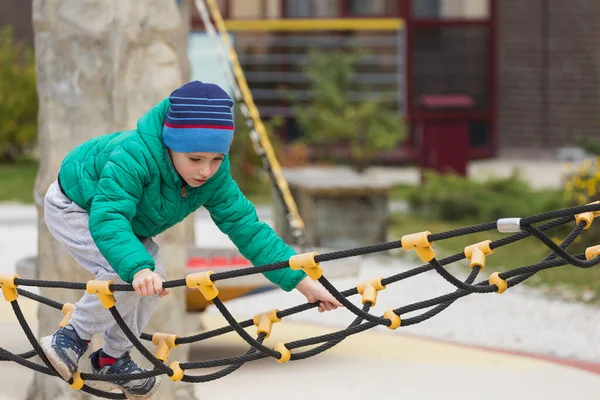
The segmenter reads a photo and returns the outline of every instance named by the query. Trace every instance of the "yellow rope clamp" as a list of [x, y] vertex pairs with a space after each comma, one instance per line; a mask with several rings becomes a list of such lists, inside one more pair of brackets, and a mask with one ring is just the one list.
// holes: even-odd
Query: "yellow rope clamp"
[[316, 280], [322, 276], [323, 272], [322, 268], [320, 267], [320, 263], [315, 262], [315, 258], [318, 254], [316, 251], [311, 253], [306, 253], [293, 256], [289, 259], [289, 265], [292, 270], [298, 270], [302, 269], [311, 279]]
[[490, 285], [495, 285], [499, 288], [498, 289], [495, 293], [501, 294], [505, 292], [508, 286], [506, 280], [500, 278], [498, 272], [492, 273], [488, 281]]
[[376, 306], [376, 302], [378, 291], [383, 290], [387, 287], [382, 284], [382, 277], [380, 277], [375, 279], [361, 283], [357, 285], [357, 289], [358, 293], [362, 295], [362, 304], [367, 304], [365, 303], [370, 302], [372, 307]]
[[257, 333], [259, 334], [263, 333], [266, 334], [266, 338], [269, 338], [272, 330], [273, 323], [280, 322], [281, 318], [277, 317], [278, 309], [274, 309], [267, 312], [260, 314], [255, 315], [253, 318], [253, 322], [256, 327], [257, 325]]
[[600, 255], [600, 245], [595, 246], [589, 247], [588, 247], [585, 252], [586, 259], [589, 260], [595, 258]]
[[71, 384], [70, 385], [71, 388], [75, 390], [81, 390], [83, 387], [85, 383], [83, 379], [81, 377], [81, 373], [82, 372], [78, 371], [72, 376], [73, 379], [73, 383]]
[[487, 240], [465, 247], [464, 252], [466, 258], [470, 260], [470, 268], [480, 267], [482, 272], [485, 268], [486, 256], [495, 252], [490, 247], [491, 240]]
[[59, 325], [60, 328], [67, 326], [71, 318], [73, 313], [76, 308], [74, 304], [70, 303], [65, 303], [63, 306], [61, 311], [64, 316], [64, 317], [60, 324]]
[[[585, 225], [584, 230], [588, 230], [591, 225], [595, 217], [596, 217], [600, 216], [600, 211], [594, 211], [592, 212], [588, 212], [575, 215], [575, 219], [577, 224], [578, 224], [582, 221], [586, 221], [586, 227]], [[588, 205], [596, 204], [600, 204], [600, 201], [595, 201], [597, 202], [589, 203]]]
[[170, 368], [174, 371], [173, 375], [169, 377], [170, 379], [171, 380], [175, 382], [180, 381], [183, 379], [184, 375], [184, 371], [180, 366], [180, 362], [175, 362], [171, 363]]
[[281, 358], [280, 358], [276, 360], [280, 363], [286, 363], [290, 360], [291, 356], [291, 351], [287, 348], [283, 342], [279, 342], [274, 348], [275, 351], [277, 351], [281, 353]]
[[388, 329], [393, 330], [397, 329], [401, 324], [401, 318], [395, 313], [393, 309], [389, 309], [383, 314], [384, 318], [388, 319], [391, 321], [391, 325], [387, 326]]
[[435, 256], [435, 251], [431, 248], [431, 243], [428, 239], [428, 236], [431, 234], [428, 230], [423, 232], [415, 233], [414, 234], [404, 235], [401, 240], [401, 243], [404, 250], [414, 250], [423, 262], [428, 262], [432, 260]]
[[156, 332], [152, 337], [152, 343], [158, 347], [156, 353], [156, 358], [164, 362], [165, 362], [169, 359], [171, 349], [179, 347], [175, 342], [179, 335], [160, 333]]
[[215, 272], [211, 271], [207, 271], [205, 272], [194, 273], [186, 275], [186, 284], [189, 288], [194, 289], [199, 289], [206, 299], [210, 301], [217, 297], [219, 293], [218, 289], [214, 286], [214, 282], [209, 277]]
[[91, 294], [97, 294], [104, 308], [108, 309], [116, 305], [116, 301], [113, 295], [115, 293], [110, 290], [110, 285], [114, 282], [110, 280], [104, 281], [92, 280], [87, 282], [86, 288], [87, 292]]
[[16, 284], [14, 282], [15, 279], [19, 278], [19, 276], [15, 274], [11, 275], [4, 274], [0, 274], [0, 287], [2, 290], [4, 297], [6, 301], [11, 302], [18, 298], [18, 293]]

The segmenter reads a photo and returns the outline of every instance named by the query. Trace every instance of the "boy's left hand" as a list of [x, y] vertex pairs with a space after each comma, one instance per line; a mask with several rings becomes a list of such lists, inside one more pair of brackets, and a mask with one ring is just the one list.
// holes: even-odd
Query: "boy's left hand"
[[320, 302], [318, 308], [319, 312], [330, 311], [343, 306], [340, 302], [334, 298], [332, 294], [328, 291], [318, 282], [313, 280], [309, 277], [305, 277], [302, 281], [301, 280], [295, 288], [307, 298], [308, 302], [313, 303], [318, 301]]

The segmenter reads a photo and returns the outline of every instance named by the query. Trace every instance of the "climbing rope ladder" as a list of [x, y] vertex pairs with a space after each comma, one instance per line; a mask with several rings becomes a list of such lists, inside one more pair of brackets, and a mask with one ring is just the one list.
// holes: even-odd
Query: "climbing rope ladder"
[[[132, 285], [93, 280], [85, 283], [20, 279], [17, 275], [0, 275], [0, 284], [5, 300], [10, 302], [15, 314], [34, 350], [18, 355], [0, 347], [0, 361], [12, 361], [41, 373], [61, 378], [49, 362], [23, 314], [18, 301], [19, 294], [61, 311], [65, 316], [59, 326], [67, 325], [75, 306], [69, 303], [63, 304], [21, 289], [25, 286], [85, 290], [89, 293], [98, 295], [103, 306], [109, 310], [116, 322], [139, 352], [151, 362], [154, 368], [141, 373], [114, 375], [105, 375], [76, 372], [68, 382], [73, 389], [110, 399], [126, 399], [125, 395], [94, 389], [94, 382], [133, 380], [166, 374], [171, 380], [195, 383], [206, 382], [225, 377], [246, 363], [269, 357], [283, 363], [305, 359], [315, 356], [335, 346], [347, 337], [381, 325], [393, 330], [423, 322], [442, 312], [458, 299], [474, 293], [503, 293], [541, 271], [569, 264], [578, 268], [590, 268], [600, 263], [600, 245], [587, 248], [584, 254], [569, 254], [566, 250], [582, 232], [590, 227], [595, 217], [600, 216], [600, 202], [549, 212], [526, 218], [509, 218], [435, 234], [426, 231], [403, 236], [400, 241], [394, 241], [363, 247], [321, 254], [314, 252], [295, 255], [288, 260], [272, 264], [216, 273], [211, 271], [189, 274], [186, 278], [165, 282], [163, 288], [187, 287], [198, 290], [213, 303], [227, 321], [228, 325], [212, 331], [186, 337], [165, 333], [143, 334], [138, 338], [133, 334], [119, 313], [114, 295], [118, 291], [133, 291]], [[238, 322], [219, 298], [217, 281], [282, 269], [303, 270], [311, 278], [319, 282], [357, 318], [346, 328], [336, 332], [285, 343], [279, 342], [272, 349], [263, 343], [271, 335], [272, 325], [286, 317], [317, 307], [318, 303], [306, 303], [284, 310], [275, 309]], [[320, 263], [333, 260], [388, 251], [394, 249], [414, 250], [425, 264], [417, 268], [384, 278], [378, 277], [341, 292], [325, 278]], [[386, 311], [383, 315], [375, 315], [369, 311], [376, 303], [377, 293], [394, 283], [434, 270], [456, 288], [454, 292]], [[486, 265], [486, 258], [499, 248], [532, 236], [536, 237], [551, 250], [550, 254], [538, 263], [499, 273], [494, 271], [487, 279], [473, 284]], [[244, 355], [206, 361], [182, 363], [176, 361], [166, 364], [172, 348], [213, 338], [234, 331], [251, 347]], [[440, 260], [436, 259], [432, 243], [461, 236], [495, 229], [511, 235], [495, 241], [486, 240], [467, 247], [462, 252]], [[447, 271], [444, 266], [465, 259], [470, 260], [471, 271], [463, 282]], [[576, 225], [559, 245], [544, 232], [575, 221]], [[194, 369], [224, 367], [219, 371], [202, 375], [188, 374]], [[152, 342], [157, 348], [155, 355], [143, 345], [141, 340]], [[361, 308], [347, 298], [362, 294]], [[257, 329], [255, 338], [244, 329], [254, 325]], [[292, 353], [291, 351], [314, 345], [312, 349]], [[37, 355], [43, 364], [28, 360]], [[406, 316], [421, 310], [426, 310], [416, 315]]]
[[[445, 310], [458, 299], [474, 293], [503, 293], [541, 271], [569, 264], [578, 268], [590, 268], [600, 263], [600, 246], [589, 247], [584, 254], [569, 254], [566, 250], [600, 213], [600, 202], [554, 211], [526, 218], [509, 218], [435, 234], [426, 231], [403, 236], [401, 240], [321, 254], [315, 252], [296, 255], [286, 261], [260, 266], [215, 273], [211, 271], [189, 274], [183, 279], [164, 282], [163, 288], [186, 287], [197, 290], [219, 310], [229, 325], [189, 337], [166, 333], [142, 333], [139, 338], [134, 335], [121, 316], [113, 293], [120, 291], [135, 291], [131, 285], [95, 280], [83, 283], [21, 279], [16, 275], [0, 275], [0, 287], [6, 301], [10, 302], [16, 317], [32, 347], [28, 352], [16, 354], [0, 346], [0, 361], [11, 361], [38, 372], [62, 379], [49, 362], [23, 314], [18, 298], [22, 296], [61, 311], [64, 317], [59, 326], [67, 326], [75, 307], [72, 303], [63, 304], [28, 291], [21, 287], [36, 287], [83, 290], [96, 295], [137, 350], [155, 366], [152, 370], [135, 374], [107, 375], [77, 372], [67, 382], [72, 388], [100, 397], [112, 399], [126, 399], [124, 393], [112, 393], [94, 388], [96, 382], [133, 380], [166, 374], [172, 381], [199, 383], [220, 379], [234, 372], [246, 363], [269, 357], [281, 363], [306, 359], [317, 355], [335, 346], [347, 337], [382, 325], [392, 330], [421, 323]], [[218, 281], [283, 269], [304, 270], [310, 278], [317, 280], [357, 318], [347, 327], [337, 332], [285, 343], [280, 341], [273, 348], [263, 343], [270, 337], [273, 325], [285, 318], [317, 307], [318, 303], [307, 303], [283, 310], [272, 310], [238, 322], [219, 298]], [[303, 223], [277, 161], [233, 48], [229, 40], [222, 17], [214, 0], [207, 0], [208, 9], [202, 0], [195, 1], [208, 33], [216, 40], [216, 31], [210, 20], [210, 14], [220, 31], [225, 51], [217, 39], [216, 45], [224, 65], [233, 67], [233, 74], [227, 66], [224, 70], [249, 127], [254, 146], [283, 201], [288, 220], [298, 244], [306, 244]], [[422, 266], [384, 278], [378, 277], [341, 292], [325, 278], [320, 263], [328, 261], [388, 251], [396, 249], [414, 250], [423, 262]], [[378, 293], [389, 285], [433, 270], [457, 289], [451, 293], [386, 311], [382, 316], [370, 312], [375, 305]], [[536, 237], [551, 250], [550, 254], [538, 263], [491, 275], [478, 283], [474, 283], [486, 266], [486, 258], [496, 249], [532, 236]], [[171, 349], [181, 345], [195, 343], [234, 331], [251, 347], [243, 355], [206, 361], [183, 363], [175, 361], [168, 364]], [[466, 247], [462, 252], [438, 261], [431, 243], [495, 229], [512, 234], [496, 241], [485, 241]], [[470, 260], [471, 271], [463, 282], [447, 271], [444, 266], [466, 259]], [[576, 225], [560, 244], [556, 244], [545, 232], [574, 221]], [[190, 370], [221, 367], [219, 371], [202, 375], [191, 375]], [[362, 307], [354, 304], [349, 298], [361, 294]], [[156, 348], [155, 354], [148, 350], [141, 341], [151, 342]], [[256, 326], [256, 335], [252, 336], [245, 329]], [[30, 360], [37, 356], [41, 364]]]

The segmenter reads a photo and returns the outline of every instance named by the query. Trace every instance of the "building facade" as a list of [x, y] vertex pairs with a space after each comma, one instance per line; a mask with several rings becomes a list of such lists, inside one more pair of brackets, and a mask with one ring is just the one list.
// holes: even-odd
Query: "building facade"
[[[403, 146], [409, 159], [414, 140], [415, 127], [431, 114], [421, 106], [421, 96], [435, 94], [465, 94], [473, 98], [473, 105], [464, 115], [469, 121], [471, 158], [490, 156], [505, 148], [552, 149], [575, 144], [579, 136], [600, 138], [600, 28], [597, 22], [600, 18], [600, 0], [573, 0], [565, 1], [543, 0], [218, 0], [223, 15], [230, 21], [259, 21], [267, 19], [304, 19], [395, 18], [404, 21], [402, 56], [397, 67], [402, 67], [403, 83], [398, 87], [402, 109], [411, 125], [413, 134]], [[32, 42], [31, 0], [0, 0], [0, 25], [12, 25], [17, 39]], [[252, 89], [272, 97], [260, 83], [249, 79]], [[382, 59], [391, 62], [396, 50], [388, 49], [381, 54]], [[244, 65], [250, 76], [259, 77], [257, 65]], [[199, 30], [203, 29], [198, 13], [193, 11], [193, 26]], [[285, 100], [277, 99], [264, 106], [284, 107]], [[242, 40], [251, 32], [239, 31], [233, 34]], [[373, 83], [373, 90], [378, 91], [379, 87]]]

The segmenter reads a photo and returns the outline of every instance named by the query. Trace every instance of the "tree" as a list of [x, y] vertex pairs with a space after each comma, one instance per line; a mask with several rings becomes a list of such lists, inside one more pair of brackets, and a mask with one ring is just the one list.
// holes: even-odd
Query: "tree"
[[[85, 282], [92, 277], [74, 261], [50, 234], [44, 222], [43, 198], [49, 186], [56, 178], [61, 161], [68, 151], [78, 144], [94, 136], [135, 127], [137, 119], [154, 104], [162, 99], [188, 79], [189, 69], [186, 53], [187, 8], [190, 1], [181, 1], [181, 13], [174, 0], [67, 0], [57, 1], [35, 0], [33, 6], [37, 84], [39, 99], [39, 134], [40, 164], [35, 189], [39, 220], [39, 243], [38, 256], [41, 279]], [[193, 239], [192, 218], [158, 237], [162, 258], [170, 278], [182, 278], [185, 270], [185, 247]], [[186, 326], [185, 309], [185, 291], [173, 290], [160, 304], [145, 332], [165, 331], [165, 326], [174, 333], [183, 334], [191, 328]], [[67, 384], [54, 377], [36, 374], [28, 399], [75, 399], [90, 398], [85, 393], [73, 391]], [[193, 397], [193, 386], [179, 382], [175, 383], [163, 377], [160, 391], [152, 398], [159, 399], [188, 399]], [[39, 313], [39, 337], [52, 333], [60, 320], [60, 313], [41, 305]], [[42, 289], [41, 294], [57, 301], [74, 303], [82, 296], [78, 291]], [[186, 346], [182, 346], [171, 353], [171, 359], [183, 362], [187, 360]], [[99, 343], [95, 340], [91, 346], [97, 348]], [[145, 342], [153, 352], [155, 346]]]
[[359, 51], [328, 53], [312, 51], [305, 71], [310, 81], [309, 93], [311, 97], [307, 104], [294, 103], [294, 110], [307, 143], [329, 154], [336, 148], [346, 148], [349, 152], [350, 160], [357, 171], [362, 173], [378, 152], [393, 149], [405, 135], [405, 128], [401, 115], [377, 98], [357, 102], [351, 101], [350, 92], [353, 86], [352, 79], [355, 75], [354, 65], [362, 55]]

